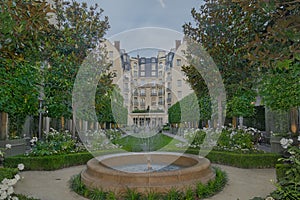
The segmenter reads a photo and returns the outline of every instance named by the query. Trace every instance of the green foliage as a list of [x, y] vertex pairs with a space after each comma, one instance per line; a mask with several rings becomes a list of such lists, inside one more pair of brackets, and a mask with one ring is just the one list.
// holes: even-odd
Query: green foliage
[[164, 199], [167, 200], [178, 200], [183, 199], [183, 195], [184, 195], [183, 193], [179, 191], [174, 188], [173, 188], [165, 195]]
[[297, 146], [290, 146], [287, 151], [290, 155], [288, 158], [284, 158], [278, 159], [281, 161], [288, 164], [284, 165], [284, 167], [281, 167], [281, 173], [284, 172], [284, 177], [283, 174], [279, 174], [277, 186], [277, 190], [272, 193], [271, 195], [276, 199], [299, 199], [300, 197], [300, 148]]
[[218, 168], [214, 168], [215, 174], [216, 174], [215, 179], [210, 181], [206, 184], [198, 183], [195, 190], [190, 188], [189, 188], [184, 192], [179, 191], [174, 188], [166, 193], [160, 193], [150, 192], [144, 195], [135, 191], [136, 190], [127, 189], [124, 194], [118, 196], [111, 191], [104, 191], [97, 189], [90, 190], [85, 186], [81, 180], [80, 174], [75, 176], [71, 178], [70, 183], [70, 188], [77, 193], [87, 198], [94, 200], [126, 200], [170, 200], [188, 200], [201, 199], [204, 197], [209, 197], [221, 191], [225, 186], [227, 182], [227, 174], [223, 171]]
[[64, 154], [71, 153], [79, 152], [84, 150], [81, 144], [76, 142], [76, 140], [74, 140], [69, 132], [59, 132], [53, 129], [48, 133], [46, 133], [44, 139], [36, 142], [36, 143], [29, 154], [29, 156], [40, 156]]
[[197, 97], [193, 94], [190, 94], [182, 99], [181, 101], [177, 102], [168, 109], [169, 121], [169, 123], [176, 123], [193, 121], [197, 121], [200, 119], [200, 115]]
[[90, 153], [86, 152], [80, 152], [82, 153], [66, 154], [58, 155], [44, 156], [38, 157], [40, 156], [17, 156], [7, 157], [4, 161], [4, 166], [7, 167], [11, 168], [15, 168], [17, 167], [19, 163], [23, 163], [25, 167], [25, 170], [55, 170], [63, 168], [77, 165], [86, 164], [87, 161], [93, 158], [93, 157]]
[[184, 138], [188, 140], [189, 144], [191, 144], [192, 148], [194, 146], [200, 147], [203, 143], [206, 136], [206, 132], [204, 130], [200, 129], [196, 129], [195, 132], [192, 128], [192, 130], [189, 130], [184, 133]]
[[261, 95], [263, 96], [264, 103], [269, 107], [274, 110], [285, 110], [287, 111], [292, 108], [300, 106], [300, 98], [296, 98], [300, 96], [300, 83], [299, 85], [300, 77], [300, 61], [284, 66], [287, 68], [283, 69], [269, 70], [269, 72], [265, 74], [261, 81], [259, 90]]
[[0, 168], [0, 182], [5, 178], [11, 179], [14, 178], [14, 174], [15, 175], [19, 172], [17, 168]]
[[255, 105], [252, 103], [255, 102], [256, 93], [254, 91], [250, 90], [239, 90], [241, 91], [237, 91], [229, 102], [227, 102], [227, 115], [233, 117], [241, 116], [246, 117], [253, 116], [253, 115], [255, 112]]
[[[72, 93], [74, 84], [79, 68], [84, 64], [93, 66], [99, 64], [99, 62], [91, 63], [82, 63], [87, 58], [90, 50], [95, 48], [101, 40], [109, 27], [107, 17], [102, 18], [103, 10], [99, 8], [97, 4], [92, 6], [88, 7], [86, 3], [79, 3], [75, 1], [67, 2], [63, 2], [56, 0], [54, 2], [57, 22], [56, 26], [52, 25], [45, 44], [46, 50], [44, 54], [47, 58], [49, 65], [44, 70], [44, 83], [45, 101], [48, 111], [48, 115], [51, 117], [58, 117], [62, 116], [70, 118], [72, 113]], [[107, 74], [97, 78], [101, 84], [111, 84], [111, 80], [107, 81], [111, 76], [111, 74]], [[98, 75], [99, 70], [95, 70], [95, 74]]]
[[124, 200], [140, 200], [141, 198], [141, 194], [134, 190], [128, 189], [127, 189], [124, 195], [123, 196]]
[[[242, 89], [246, 91], [254, 91], [253, 86], [257, 72], [255, 67], [249, 67], [245, 57], [248, 52], [243, 49], [245, 44], [253, 39], [256, 31], [260, 31], [260, 27], [253, 23], [253, 19], [246, 18], [245, 15], [249, 12], [243, 11], [242, 1], [210, 0], [205, 0], [199, 9], [193, 8], [191, 12], [194, 22], [187, 23], [183, 26], [185, 35], [202, 45], [204, 50], [209, 54], [218, 68], [223, 80], [226, 90], [226, 94], [228, 101], [232, 104], [230, 109], [240, 116], [247, 116], [253, 109], [245, 103], [250, 101], [241, 95], [237, 95], [238, 91]], [[196, 93], [198, 97], [203, 97], [208, 96], [208, 82], [205, 80], [207, 75], [204, 73], [199, 74], [198, 70], [210, 64], [203, 64], [204, 62], [200, 60], [196, 61], [189, 59], [189, 66], [185, 66], [183, 69], [188, 78], [187, 80]], [[206, 118], [209, 117], [209, 101], [202, 101], [204, 105], [200, 106], [201, 111], [205, 114]], [[238, 100], [242, 99], [243, 104]], [[247, 5], [251, 5], [250, 1]], [[255, 12], [255, 9], [250, 10]], [[216, 90], [219, 88], [213, 88]]]
[[278, 154], [266, 153], [257, 153], [251, 154], [237, 153], [231, 152], [215, 151], [213, 150], [206, 156], [210, 161], [214, 163], [228, 165], [241, 168], [272, 168], [276, 166], [277, 160], [280, 156]]
[[160, 149], [164, 147], [172, 141], [172, 138], [169, 137], [162, 134], [157, 134], [148, 138], [139, 137], [127, 136], [120, 139], [114, 141], [115, 144], [117, 144], [121, 145], [124, 150], [131, 152], [150, 151], [154, 151]]
[[25, 196], [25, 195], [20, 194], [16, 194], [16, 196], [17, 196], [19, 200], [40, 200], [35, 198]]

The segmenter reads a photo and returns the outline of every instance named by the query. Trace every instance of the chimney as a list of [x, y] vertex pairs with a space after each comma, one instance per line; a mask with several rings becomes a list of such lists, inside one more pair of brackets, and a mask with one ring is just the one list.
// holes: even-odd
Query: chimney
[[118, 51], [119, 53], [120, 51], [120, 41], [114, 41], [114, 45], [115, 47]]
[[181, 40], [175, 40], [175, 50], [177, 50], [181, 44]]

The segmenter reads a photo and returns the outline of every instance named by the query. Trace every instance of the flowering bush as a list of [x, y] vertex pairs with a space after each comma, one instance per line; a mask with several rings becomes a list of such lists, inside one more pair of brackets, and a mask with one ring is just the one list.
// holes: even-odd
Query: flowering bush
[[[5, 178], [1, 181], [0, 186], [0, 199], [3, 200], [18, 200], [18, 197], [14, 195], [14, 190], [13, 186], [22, 178], [18, 172], [17, 174], [15, 174], [13, 178]], [[20, 171], [24, 169], [24, 165], [19, 163], [18, 168]]]
[[83, 141], [85, 145], [89, 150], [94, 151], [99, 150], [112, 149], [121, 148], [121, 146], [117, 144], [113, 144], [113, 141], [121, 137], [121, 131], [111, 129], [105, 130], [100, 129], [95, 131], [90, 131], [90, 130], [85, 133], [85, 139], [83, 139]]
[[[276, 185], [277, 186], [277, 190], [271, 194], [274, 199], [300, 199], [300, 145], [293, 145], [294, 140], [290, 139], [282, 138], [280, 142], [283, 148], [287, 149], [287, 151], [289, 155], [289, 157], [285, 158], [280, 158], [279, 161], [281, 161], [286, 164], [286, 168], [285, 175], [280, 179]], [[300, 136], [298, 136], [298, 142], [300, 142]]]
[[5, 148], [0, 149], [0, 165], [2, 163], [4, 159], [5, 153], [6, 150], [11, 149], [11, 144], [7, 144], [6, 143]]
[[[250, 128], [237, 129], [230, 127], [223, 127], [220, 134], [213, 130], [208, 128], [200, 129], [189, 129], [184, 131], [184, 137], [193, 148], [203, 147], [210, 146], [216, 146], [213, 148], [217, 150], [236, 151], [240, 151], [245, 152], [252, 151], [259, 151], [255, 148], [255, 144], [259, 141], [261, 134], [259, 130], [249, 127]], [[217, 143], [214, 142], [218, 139]], [[181, 145], [176, 145], [179, 146]]]
[[76, 140], [72, 138], [71, 134], [67, 131], [63, 132], [59, 132], [51, 128], [51, 130], [49, 133], [45, 133], [45, 135], [44, 140], [37, 141], [37, 139], [32, 139], [33, 145], [31, 152], [27, 155], [36, 156], [41, 156], [59, 154], [73, 153], [83, 151], [84, 149], [80, 143], [76, 142]]

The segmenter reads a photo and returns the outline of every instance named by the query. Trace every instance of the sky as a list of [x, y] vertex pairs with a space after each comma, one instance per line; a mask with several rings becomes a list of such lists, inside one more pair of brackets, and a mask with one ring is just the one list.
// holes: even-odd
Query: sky
[[182, 27], [184, 23], [193, 21], [191, 14], [191, 9], [194, 7], [198, 9], [203, 2], [202, 0], [77, 0], [86, 2], [89, 4], [94, 4], [96, 3], [104, 10], [103, 15], [109, 17], [109, 23], [111, 27], [108, 31], [105, 37], [112, 42], [118, 40], [121, 42], [121, 48], [126, 50], [128, 52], [139, 49], [152, 48], [170, 50], [170, 48], [175, 46], [175, 40], [182, 39], [183, 35], [183, 31]]

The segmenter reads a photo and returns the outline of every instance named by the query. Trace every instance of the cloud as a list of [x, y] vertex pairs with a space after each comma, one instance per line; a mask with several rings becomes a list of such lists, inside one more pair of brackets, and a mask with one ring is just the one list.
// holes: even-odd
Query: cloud
[[164, 0], [158, 0], [162, 7], [163, 8], [165, 8], [166, 4], [165, 6]]

